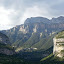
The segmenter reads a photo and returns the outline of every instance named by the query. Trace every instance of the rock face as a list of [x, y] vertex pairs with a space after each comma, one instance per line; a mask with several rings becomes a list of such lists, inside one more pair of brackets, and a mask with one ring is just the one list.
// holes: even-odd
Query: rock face
[[[14, 46], [16, 46], [16, 47], [24, 47], [25, 44], [26, 44], [26, 47], [30, 46], [29, 47], [35, 46], [35, 47], [38, 47], [39, 48], [41, 47], [41, 45], [39, 46], [39, 44], [42, 44], [43, 45], [41, 42], [46, 43], [47, 43], [42, 41], [40, 42], [42, 36], [42, 38], [48, 39], [48, 36], [51, 36], [57, 32], [64, 30], [64, 17], [61, 16], [57, 18], [53, 18], [50, 20], [46, 18], [43, 18], [43, 17], [31, 17], [31, 18], [28, 18], [25, 20], [25, 23], [21, 25], [18, 25], [19, 26], [13, 27], [12, 29], [9, 30], [1, 31], [9, 37], [10, 40], [12, 45], [13, 44]], [[39, 35], [38, 36], [40, 40], [38, 42], [35, 43], [35, 41], [32, 43], [30, 42], [30, 44], [27, 43], [27, 41], [29, 41], [29, 40], [32, 41], [33, 40], [33, 38], [32, 39], [31, 38], [34, 33], [38, 33]], [[35, 40], [39, 40], [37, 38]], [[51, 46], [53, 45], [51, 43], [53, 42], [50, 43], [51, 44]], [[50, 48], [49, 42], [48, 44]], [[37, 44], [37, 43], [39, 43]], [[34, 36], [35, 37], [35, 36]], [[43, 40], [43, 39], [42, 39]], [[48, 41], [48, 40], [47, 40]], [[32, 44], [32, 45], [31, 45]], [[45, 45], [46, 45], [46, 44]]]
[[[64, 58], [64, 31], [61, 32], [54, 37], [53, 41], [54, 43], [53, 54], [58, 57]], [[62, 36], [62, 34], [63, 34], [63, 35]]]
[[64, 29], [64, 17], [61, 16], [57, 18], [53, 18], [50, 20], [46, 18], [40, 17], [35, 17], [27, 18], [24, 23], [25, 24], [19, 25], [17, 26], [12, 28], [12, 29], [4, 31], [5, 33], [10, 34], [10, 33], [14, 34], [14, 31], [16, 35], [17, 33], [15, 32], [23, 33], [24, 34], [28, 33], [39, 32], [39, 33], [43, 32], [47, 32], [48, 34], [52, 33], [51, 34], [54, 32], [59, 31]]

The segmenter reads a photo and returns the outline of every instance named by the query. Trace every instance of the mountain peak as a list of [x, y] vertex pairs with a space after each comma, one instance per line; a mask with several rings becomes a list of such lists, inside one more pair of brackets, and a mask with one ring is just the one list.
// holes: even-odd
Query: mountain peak
[[60, 16], [57, 18], [64, 18], [64, 16]]
[[30, 17], [32, 18], [28, 18], [25, 20], [25, 24], [28, 23], [34, 23], [39, 22], [48, 23], [49, 19], [42, 17]]
[[56, 18], [52, 18], [51, 21], [53, 23], [60, 23], [64, 22], [64, 17], [62, 16], [60, 16]]

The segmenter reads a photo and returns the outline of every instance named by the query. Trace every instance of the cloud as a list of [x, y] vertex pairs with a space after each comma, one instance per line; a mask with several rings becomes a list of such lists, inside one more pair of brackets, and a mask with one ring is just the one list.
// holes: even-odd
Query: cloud
[[12, 22], [10, 21], [8, 16], [14, 11], [12, 10], [7, 10], [3, 7], [0, 7], [0, 24], [5, 24], [3, 23], [8, 24], [10, 24]]
[[[9, 29], [11, 26], [12, 28], [11, 21], [9, 18], [9, 14], [10, 16], [13, 11], [14, 13], [14, 10], [10, 9], [11, 10], [7, 10], [3, 7], [0, 7], [0, 30], [5, 28], [6, 26], [6, 29]], [[10, 25], [10, 26], [9, 27], [9, 25]], [[8, 27], [7, 28], [7, 26], [8, 26]]]
[[14, 26], [8, 25], [10, 24], [6, 25], [4, 24], [0, 24], [0, 30], [6, 30], [12, 28]]
[[41, 8], [37, 6], [35, 6], [33, 7], [27, 8], [23, 15], [22, 20], [22, 21], [26, 21], [24, 20], [31, 17], [35, 17], [40, 16], [50, 18], [48, 15], [49, 15], [49, 11], [48, 13], [47, 9], [43, 8], [45, 7]]
[[[2, 30], [3, 29], [6, 27], [7, 30], [8, 29], [11, 27], [12, 27], [16, 25], [23, 24], [24, 22], [25, 19], [26, 21], [26, 18], [40, 16], [48, 18], [56, 17], [62, 15], [64, 16], [64, 11], [63, 13], [64, 9], [63, 8], [64, 4], [64, 0], [0, 0], [0, 24], [2, 25], [0, 25]], [[1, 26], [4, 25], [5, 27]]]

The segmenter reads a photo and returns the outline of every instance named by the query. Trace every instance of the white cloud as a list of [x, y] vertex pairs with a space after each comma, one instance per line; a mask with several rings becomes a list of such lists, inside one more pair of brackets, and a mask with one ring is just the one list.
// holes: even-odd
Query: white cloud
[[8, 24], [11, 24], [11, 19], [10, 21], [9, 15], [13, 12], [15, 11], [11, 9], [7, 10], [3, 7], [0, 7], [0, 30], [4, 29], [4, 28], [8, 29], [12, 27], [13, 26]]
[[31, 17], [35, 17], [40, 16], [49, 18], [51, 17], [47, 15], [49, 15], [49, 11], [45, 8], [44, 7], [42, 8], [37, 7], [39, 6], [35, 6], [30, 8], [29, 9], [28, 7], [24, 13], [23, 18], [22, 16], [21, 21], [26, 21], [24, 20]]
[[11, 28], [14, 27], [10, 25], [0, 24], [0, 30], [6, 30]]
[[48, 18], [56, 17], [57, 16], [64, 15], [63, 9], [64, 10], [63, 8], [64, 4], [64, 0], [0, 0], [0, 30], [5, 29], [10, 29], [8, 28], [12, 27], [16, 25], [23, 24], [26, 19], [26, 18], [40, 16]]

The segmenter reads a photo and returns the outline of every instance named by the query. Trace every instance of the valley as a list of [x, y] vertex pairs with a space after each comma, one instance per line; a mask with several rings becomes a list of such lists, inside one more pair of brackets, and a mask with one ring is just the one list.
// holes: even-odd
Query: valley
[[[61, 16], [57, 18], [53, 18], [50, 20], [46, 18], [42, 17], [35, 17], [27, 18], [24, 23], [25, 24], [17, 25], [17, 26], [12, 28], [8, 30], [6, 30], [0, 31], [1, 32], [0, 35], [0, 48], [1, 46], [0, 51], [2, 55], [3, 53], [2, 57], [0, 56], [2, 58], [4, 54], [5, 56], [6, 62], [11, 62], [10, 64], [13, 62], [13, 63], [18, 63], [16, 64], [20, 63], [19, 64], [23, 63], [32, 64], [30, 63], [34, 64], [38, 63], [39, 64], [45, 64], [43, 63], [47, 64], [46, 61], [49, 62], [53, 62], [52, 63], [53, 64], [54, 64], [53, 61], [57, 63], [59, 62], [55, 61], [56, 58], [50, 53], [53, 53], [53, 39], [56, 35], [57, 34], [63, 30], [64, 30], [64, 17], [62, 16]], [[58, 60], [60, 63], [64, 61], [60, 61]], [[10, 57], [10, 60], [8, 60], [9, 58], [9, 55]], [[5, 61], [3, 60], [5, 59], [1, 60], [1, 61]], [[10, 56], [11, 54], [13, 57]], [[15, 61], [16, 59], [17, 61], [17, 62]], [[14, 62], [13, 61], [14, 58]], [[45, 62], [44, 60], [45, 58]], [[2, 64], [4, 64], [3, 62]], [[51, 64], [51, 63], [48, 63], [50, 64]]]

